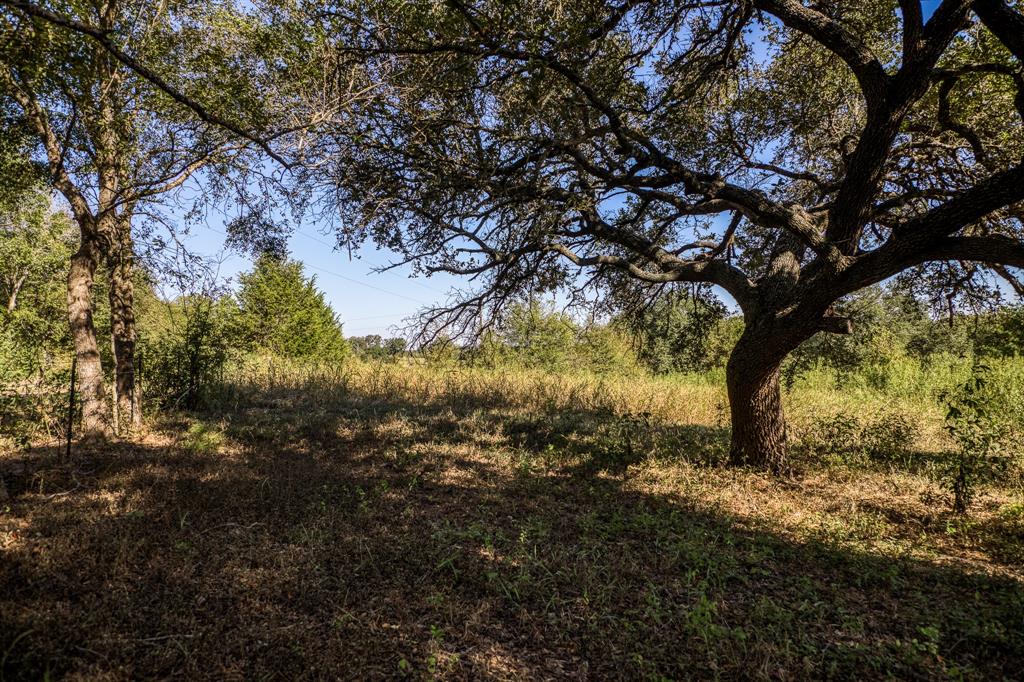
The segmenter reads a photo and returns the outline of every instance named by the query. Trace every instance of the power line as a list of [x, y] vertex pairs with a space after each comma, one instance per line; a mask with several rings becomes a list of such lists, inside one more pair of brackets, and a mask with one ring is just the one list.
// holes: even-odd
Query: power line
[[350, 282], [394, 296], [422, 305], [430, 305], [430, 303], [395, 292], [370, 284], [361, 281], [341, 274], [312, 265], [308, 263], [303, 263], [309, 268]]
[[362, 321], [379, 319], [400, 317], [404, 317], [406, 315], [403, 313], [394, 313], [392, 314], [382, 315], [361, 317], [357, 318], [348, 318], [348, 322]]
[[[350, 334], [358, 332], [377, 331], [383, 330], [380, 326], [363, 327], [349, 328], [344, 325], [344, 322], [342, 322], [345, 334]], [[391, 325], [383, 329], [387, 333], [394, 326]]]
[[[378, 273], [402, 279], [411, 282], [416, 285], [439, 294], [446, 294], [449, 293], [428, 285], [415, 279], [402, 277], [395, 273], [386, 271]], [[296, 229], [294, 232], [311, 240], [321, 244], [335, 249], [337, 246], [301, 230]]]
[[[309, 268], [340, 279], [368, 288], [422, 305], [432, 305], [428, 302], [370, 284], [348, 276], [309, 264], [304, 262], [304, 265]], [[207, 226], [208, 229], [214, 232], [225, 236], [229, 236], [224, 232], [215, 228]], [[251, 258], [239, 255], [238, 256], [251, 263], [253, 262]]]

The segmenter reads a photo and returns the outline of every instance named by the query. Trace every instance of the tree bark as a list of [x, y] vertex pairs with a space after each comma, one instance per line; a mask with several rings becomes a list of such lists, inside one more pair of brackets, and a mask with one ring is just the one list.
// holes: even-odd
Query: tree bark
[[757, 368], [753, 373], [739, 369], [731, 358], [727, 368], [727, 381], [732, 423], [732, 433], [730, 449], [730, 463], [737, 465], [749, 465], [780, 472], [786, 466], [788, 453], [786, 424], [781, 404], [778, 364]]
[[730, 450], [730, 464], [757, 467], [778, 472], [784, 470], [788, 462], [787, 427], [781, 403], [780, 368], [783, 359], [802, 342], [813, 335], [816, 329], [812, 324], [791, 320], [784, 323], [766, 324], [748, 320], [747, 327], [730, 355], [726, 369], [727, 388], [731, 413], [732, 432]]
[[12, 286], [7, 306], [8, 313], [12, 313], [16, 310], [17, 304], [17, 300], [20, 290], [27, 278], [27, 275], [23, 275], [12, 282]]
[[130, 223], [119, 221], [116, 240], [108, 261], [110, 275], [109, 298], [111, 314], [111, 339], [115, 369], [116, 411], [118, 428], [122, 431], [132, 430], [142, 425], [141, 396], [136, 386], [135, 372], [136, 324], [134, 313], [134, 290], [132, 278], [134, 262], [130, 233]]
[[102, 436], [109, 433], [110, 416], [103, 389], [103, 373], [94, 325], [91, 289], [98, 262], [98, 248], [83, 236], [80, 246], [71, 259], [68, 279], [67, 298], [69, 321], [77, 362], [77, 391], [81, 399], [82, 407], [81, 432], [83, 436]]

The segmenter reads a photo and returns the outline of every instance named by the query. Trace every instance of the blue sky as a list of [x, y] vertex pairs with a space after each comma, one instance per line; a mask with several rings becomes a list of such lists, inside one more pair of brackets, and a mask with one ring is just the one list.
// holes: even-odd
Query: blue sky
[[[315, 224], [305, 223], [288, 240], [289, 256], [304, 263], [307, 275], [315, 276], [317, 285], [340, 318], [346, 336], [360, 336], [369, 334], [398, 335], [403, 320], [413, 315], [424, 306], [445, 301], [452, 286], [461, 283], [458, 278], [441, 275], [411, 278], [409, 268], [405, 267], [385, 273], [374, 273], [373, 269], [395, 262], [395, 255], [369, 246], [349, 256], [347, 252], [334, 249], [332, 235], [321, 233]], [[252, 258], [224, 248], [225, 232], [223, 222], [212, 217], [208, 227], [197, 226], [183, 241], [191, 251], [214, 259], [223, 258], [219, 274], [235, 283], [239, 273], [251, 269]]]
[[[346, 335], [380, 334], [385, 336], [397, 334], [403, 320], [413, 315], [424, 306], [445, 301], [453, 286], [468, 284], [455, 277], [441, 276], [411, 278], [407, 267], [380, 274], [374, 273], [372, 269], [394, 262], [394, 255], [368, 246], [352, 256], [334, 249], [332, 236], [320, 232], [315, 224], [305, 223], [289, 239], [290, 256], [305, 263], [308, 274], [316, 276], [317, 284], [343, 323]], [[224, 251], [224, 226], [214, 219], [209, 230], [198, 226], [184, 242], [194, 251], [211, 257]], [[220, 275], [233, 279], [251, 267], [251, 259], [232, 252], [225, 252]], [[934, 11], [940, 0], [923, 0], [922, 5], [927, 18]]]

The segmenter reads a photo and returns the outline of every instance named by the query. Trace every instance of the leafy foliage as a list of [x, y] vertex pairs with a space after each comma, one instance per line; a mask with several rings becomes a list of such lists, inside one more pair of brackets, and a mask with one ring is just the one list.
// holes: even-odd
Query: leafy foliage
[[531, 300], [528, 304], [514, 306], [488, 343], [500, 345], [499, 353], [505, 355], [507, 359], [526, 366], [557, 370], [565, 370], [572, 364], [577, 328], [568, 314], [546, 310], [538, 300]]
[[918, 434], [918, 424], [906, 415], [893, 411], [870, 416], [863, 416], [844, 412], [814, 419], [800, 435], [799, 444], [813, 460], [857, 466], [870, 462], [889, 463], [901, 463], [907, 460]]
[[252, 272], [240, 275], [240, 288], [237, 295], [238, 309], [236, 332], [243, 347], [250, 350], [258, 350], [285, 358], [316, 359], [331, 362], [341, 362], [349, 352], [349, 347], [342, 333], [341, 326], [331, 307], [325, 302], [323, 293], [316, 288], [315, 278], [305, 278], [302, 263], [263, 254], [257, 261]]
[[353, 353], [359, 358], [372, 360], [393, 359], [400, 357], [406, 352], [407, 342], [404, 338], [396, 337], [384, 338], [379, 335], [368, 335], [356, 337], [348, 337], [347, 341]]
[[634, 337], [640, 360], [655, 373], [682, 372], [698, 372], [724, 367], [729, 353], [742, 331], [742, 319], [727, 316], [727, 309], [715, 298], [702, 291], [695, 293], [675, 290], [658, 298], [650, 305], [623, 315], [618, 320]]
[[219, 301], [207, 296], [198, 295], [180, 298], [175, 304], [170, 325], [163, 334], [146, 344], [143, 360], [146, 364], [142, 375], [148, 391], [162, 406], [186, 409], [208, 407], [223, 387], [225, 369], [234, 352], [230, 332], [231, 317], [229, 303], [223, 299]]
[[800, 376], [819, 368], [833, 373], [839, 386], [865, 385], [878, 390], [899, 390], [910, 387], [901, 385], [931, 372], [940, 374], [944, 368], [969, 366], [973, 358], [1006, 358], [1024, 354], [1024, 338], [1021, 334], [1018, 308], [1002, 307], [975, 315], [957, 314], [950, 318], [937, 318], [930, 315], [928, 304], [897, 284], [884, 287], [873, 287], [849, 296], [836, 306], [836, 311], [852, 320], [853, 333], [848, 335], [817, 335], [793, 352], [784, 367], [784, 374], [790, 388]]
[[954, 496], [953, 508], [955, 512], [962, 514], [967, 512], [975, 496], [976, 486], [979, 479], [1006, 467], [1008, 438], [1011, 432], [1007, 416], [1000, 413], [989, 388], [990, 368], [982, 363], [977, 363], [968, 381], [943, 395], [947, 407], [946, 428], [959, 448], [946, 475]]
[[1003, 307], [979, 320], [976, 329], [976, 351], [980, 357], [1005, 357], [1024, 356], [1024, 305]]
[[68, 216], [52, 206], [50, 194], [34, 186], [0, 209], [0, 375], [10, 378], [27, 375], [53, 364], [53, 354], [68, 343], [66, 304], [66, 270], [73, 243], [73, 234]]

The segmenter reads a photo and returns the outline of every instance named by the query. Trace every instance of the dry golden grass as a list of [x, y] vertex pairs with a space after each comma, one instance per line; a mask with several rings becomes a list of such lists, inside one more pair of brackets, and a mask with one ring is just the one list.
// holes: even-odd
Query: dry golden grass
[[[369, 399], [399, 399], [422, 404], [478, 405], [551, 412], [567, 409], [622, 414], [648, 414], [656, 420], [681, 424], [723, 425], [727, 423], [727, 400], [724, 385], [709, 378], [686, 376], [610, 375], [602, 376], [583, 371], [576, 374], [552, 374], [540, 370], [516, 369], [488, 369], [459, 366], [435, 366], [411, 361], [403, 363], [353, 361], [340, 369], [291, 365], [277, 360], [255, 359], [242, 364], [233, 372], [240, 385], [256, 391], [302, 390], [313, 403], [333, 402], [340, 395], [356, 392]], [[802, 386], [784, 393], [787, 415], [797, 427], [814, 418], [846, 411], [864, 415], [886, 411], [900, 411], [913, 415], [921, 427], [921, 446], [949, 445], [942, 432], [942, 411], [935, 402], [893, 398], [884, 394]]]

